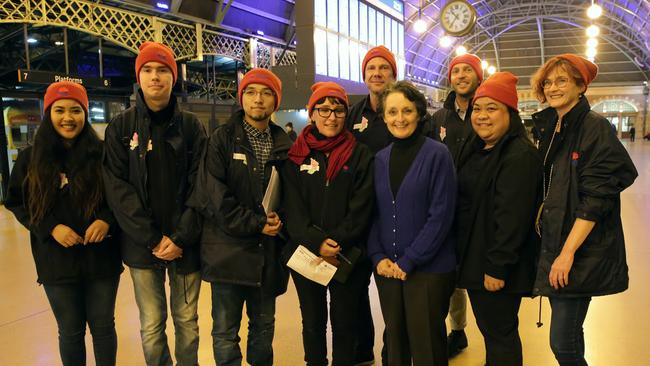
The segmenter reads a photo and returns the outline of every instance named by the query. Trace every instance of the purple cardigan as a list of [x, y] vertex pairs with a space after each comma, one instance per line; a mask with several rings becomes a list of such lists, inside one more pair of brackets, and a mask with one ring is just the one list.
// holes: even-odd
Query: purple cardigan
[[389, 175], [389, 159], [393, 144], [379, 151], [375, 158], [375, 190], [377, 209], [368, 240], [368, 254], [375, 268], [380, 260], [388, 258], [397, 263], [407, 274], [415, 271], [422, 272], [446, 273], [454, 270], [456, 265], [455, 252], [455, 243], [450, 231], [453, 222], [457, 189], [455, 170], [451, 155], [443, 144], [427, 138], [410, 167], [400, 186], [396, 199], [392, 194]]

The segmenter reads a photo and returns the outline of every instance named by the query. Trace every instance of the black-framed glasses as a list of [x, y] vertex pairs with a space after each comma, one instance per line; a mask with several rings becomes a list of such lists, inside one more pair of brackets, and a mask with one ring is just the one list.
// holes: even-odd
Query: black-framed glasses
[[346, 110], [343, 108], [332, 109], [328, 108], [315, 108], [315, 110], [317, 110], [319, 116], [323, 118], [329, 118], [331, 115], [333, 111], [336, 118], [341, 118], [346, 116]]
[[551, 87], [554, 83], [558, 88], [563, 88], [567, 86], [569, 79], [564, 77], [561, 77], [554, 80], [546, 79], [542, 82], [542, 85], [543, 89], [547, 89]]
[[270, 98], [275, 96], [275, 94], [272, 90], [268, 89], [264, 89], [260, 91], [253, 89], [248, 88], [243, 91], [244, 95], [250, 98], [253, 98], [260, 94], [263, 98]]

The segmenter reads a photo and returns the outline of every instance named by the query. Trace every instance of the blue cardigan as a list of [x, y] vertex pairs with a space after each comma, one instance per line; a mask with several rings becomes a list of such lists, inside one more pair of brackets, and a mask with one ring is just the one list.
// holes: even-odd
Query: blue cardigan
[[397, 264], [405, 273], [422, 272], [446, 273], [454, 270], [456, 265], [454, 240], [450, 232], [454, 216], [457, 188], [454, 165], [449, 150], [442, 144], [427, 137], [420, 150], [417, 154], [401, 184], [395, 199], [390, 187], [389, 160], [393, 144], [378, 152], [375, 159], [375, 191], [377, 206], [376, 213], [368, 240], [368, 254], [375, 268], [381, 259], [388, 258]]

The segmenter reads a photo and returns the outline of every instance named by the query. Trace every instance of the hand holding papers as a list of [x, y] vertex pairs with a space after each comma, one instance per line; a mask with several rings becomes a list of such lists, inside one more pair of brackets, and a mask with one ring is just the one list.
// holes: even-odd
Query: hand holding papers
[[305, 247], [301, 245], [299, 245], [287, 263], [288, 267], [294, 270], [308, 279], [326, 287], [333, 277], [337, 270], [336, 266], [331, 265], [314, 254]]

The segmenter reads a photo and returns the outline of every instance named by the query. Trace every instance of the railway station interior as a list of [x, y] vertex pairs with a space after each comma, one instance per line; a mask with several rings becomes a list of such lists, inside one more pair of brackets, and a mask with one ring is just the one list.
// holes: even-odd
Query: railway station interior
[[[137, 86], [133, 69], [139, 45], [148, 40], [164, 43], [175, 52], [179, 78], [173, 89], [183, 109], [196, 113], [209, 135], [238, 109], [237, 88], [245, 73], [252, 68], [271, 69], [283, 83], [282, 100], [272, 119], [279, 127], [291, 122], [298, 133], [310, 123], [306, 107], [311, 85], [319, 81], [335, 81], [345, 88], [352, 104], [368, 95], [360, 67], [368, 49], [384, 44], [397, 59], [397, 80], [409, 80], [426, 96], [428, 113], [441, 109], [450, 90], [447, 65], [454, 56], [470, 53], [480, 56], [485, 77], [504, 70], [517, 75], [518, 110], [529, 133], [532, 128], [532, 114], [548, 106], [537, 101], [530, 86], [531, 75], [549, 58], [570, 52], [587, 58], [598, 66], [598, 75], [585, 93], [592, 109], [607, 119], [636, 166], [639, 178], [621, 194], [621, 212], [629, 271], [629, 289], [619, 294], [593, 298], [585, 324], [586, 358], [591, 366], [650, 366], [650, 246], [650, 119], [649, 115], [650, 49], [650, 1], [644, 0], [245, 0], [0, 0], [0, 121], [0, 201], [4, 201], [9, 178], [19, 151], [30, 145], [43, 116], [43, 96], [49, 83], [66, 80], [84, 84], [89, 94], [88, 120], [101, 137], [112, 119], [135, 103]], [[4, 206], [0, 206], [0, 365], [23, 366], [60, 365], [56, 321], [42, 287], [38, 284], [27, 231]], [[290, 279], [288, 291], [277, 299], [274, 350], [276, 366], [304, 365], [301, 317], [296, 289]], [[118, 340], [117, 365], [145, 365], [140, 336], [140, 323], [131, 279], [126, 268], [120, 279], [115, 315]], [[545, 297], [541, 303], [541, 328], [538, 324], [539, 297], [523, 299], [519, 313], [524, 365], [537, 366], [558, 365], [549, 346], [550, 305]], [[202, 282], [199, 301], [199, 364], [213, 365], [210, 283]], [[466, 349], [449, 361], [450, 366], [484, 366], [486, 350], [469, 305]], [[374, 279], [369, 290], [375, 329], [375, 365], [380, 365], [384, 324]], [[448, 2], [467, 6], [468, 17], [443, 25]], [[86, 334], [88, 365], [94, 365], [90, 333]], [[247, 331], [245, 320], [240, 330], [242, 349], [246, 353]], [[170, 317], [166, 330], [173, 351], [174, 328]]]

